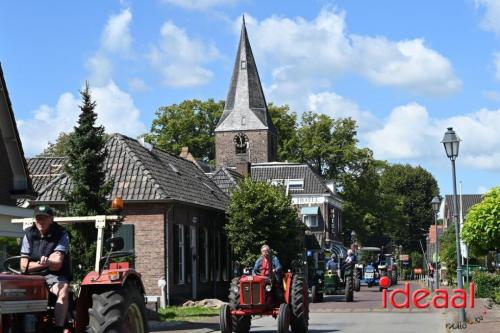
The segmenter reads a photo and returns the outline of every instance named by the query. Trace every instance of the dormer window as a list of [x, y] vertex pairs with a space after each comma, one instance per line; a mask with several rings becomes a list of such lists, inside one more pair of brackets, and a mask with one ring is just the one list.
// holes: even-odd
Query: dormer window
[[235, 145], [235, 150], [237, 155], [244, 154], [246, 154], [248, 143], [248, 137], [243, 133], [239, 133], [234, 137], [233, 141]]
[[245, 70], [247, 68], [247, 64], [245, 60], [242, 60], [240, 64], [240, 68], [243, 70]]
[[246, 125], [246, 117], [244, 116], [242, 116], [241, 121], [241, 125]]

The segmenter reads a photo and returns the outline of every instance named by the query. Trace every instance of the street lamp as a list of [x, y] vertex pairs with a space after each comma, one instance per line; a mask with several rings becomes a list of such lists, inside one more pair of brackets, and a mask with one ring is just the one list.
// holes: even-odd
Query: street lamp
[[440, 196], [436, 196], [432, 199], [431, 204], [432, 208], [434, 212], [435, 226], [435, 251], [436, 255], [435, 264], [435, 288], [438, 289], [440, 280], [439, 279], [439, 244], [437, 219], [437, 215], [440, 209], [441, 202], [441, 198]]
[[[457, 276], [458, 288], [463, 289], [462, 269], [461, 262], [460, 235], [460, 227], [458, 221], [458, 199], [456, 185], [456, 178], [455, 161], [458, 156], [460, 139], [456, 134], [452, 127], [449, 127], [444, 135], [442, 142], [443, 144], [448, 158], [450, 158], [452, 165], [452, 172], [453, 190], [454, 198], [453, 202], [454, 210], [454, 219], [456, 239], [457, 267]], [[465, 309], [460, 307], [459, 312], [459, 322], [463, 323], [466, 319]]]

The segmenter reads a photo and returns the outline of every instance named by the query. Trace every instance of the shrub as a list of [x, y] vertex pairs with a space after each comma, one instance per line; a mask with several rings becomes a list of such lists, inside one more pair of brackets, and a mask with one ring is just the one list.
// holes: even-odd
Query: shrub
[[495, 300], [500, 298], [500, 274], [495, 274], [477, 271], [473, 275], [473, 280], [475, 284], [475, 296], [481, 298], [491, 298]]
[[494, 299], [495, 303], [500, 304], [500, 288], [497, 288], [495, 292], [495, 297]]

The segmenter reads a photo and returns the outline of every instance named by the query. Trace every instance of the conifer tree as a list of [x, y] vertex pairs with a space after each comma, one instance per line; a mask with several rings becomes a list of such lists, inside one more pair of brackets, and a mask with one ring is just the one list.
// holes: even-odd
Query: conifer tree
[[[80, 92], [82, 100], [81, 111], [77, 125], [69, 139], [67, 153], [68, 160], [65, 166], [65, 171], [72, 183], [71, 190], [63, 194], [67, 203], [67, 216], [86, 216], [106, 214], [109, 206], [107, 196], [112, 188], [113, 180], [106, 181], [105, 176], [104, 164], [107, 153], [105, 146], [105, 138], [104, 127], [95, 125], [97, 117], [95, 110], [96, 104], [92, 99], [88, 83], [86, 83], [84, 90]], [[96, 238], [95, 224], [81, 223], [68, 227], [71, 238], [71, 254], [76, 278], [81, 278], [84, 273], [90, 271], [94, 263]]]

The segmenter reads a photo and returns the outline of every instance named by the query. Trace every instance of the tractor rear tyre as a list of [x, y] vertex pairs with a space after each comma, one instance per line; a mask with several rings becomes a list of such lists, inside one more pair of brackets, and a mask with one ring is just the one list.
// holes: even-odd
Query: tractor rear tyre
[[307, 333], [308, 331], [309, 312], [308, 295], [308, 291], [306, 283], [304, 277], [299, 275], [294, 275], [292, 279], [290, 297], [290, 306], [292, 311], [290, 321], [291, 329], [293, 333]]
[[288, 304], [284, 303], [283, 302], [280, 306], [278, 314], [278, 333], [288, 333], [289, 331], [290, 322], [291, 318], [290, 310]]
[[[239, 288], [240, 284], [239, 282], [240, 278], [237, 277], [232, 279], [230, 286], [229, 292], [229, 306], [230, 310], [235, 310], [239, 308], [240, 296], [240, 292]], [[239, 333], [246, 333], [250, 331], [251, 323], [251, 316], [231, 316], [232, 324], [232, 328], [234, 332]]]
[[345, 301], [348, 302], [352, 302], [353, 300], [354, 284], [353, 277], [351, 276], [347, 277], [346, 276], [345, 287]]
[[360, 282], [361, 281], [357, 278], [355, 278], [354, 283], [354, 291], [359, 292], [361, 287]]
[[88, 309], [89, 315], [89, 324], [87, 328], [87, 333], [123, 333], [127, 332], [136, 333], [145, 333], [150, 331], [146, 320], [145, 311], [144, 299], [137, 285], [133, 283], [126, 283], [125, 287], [92, 295], [92, 308]]

